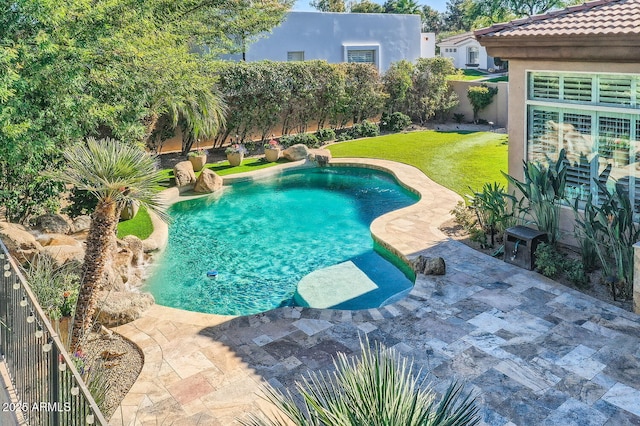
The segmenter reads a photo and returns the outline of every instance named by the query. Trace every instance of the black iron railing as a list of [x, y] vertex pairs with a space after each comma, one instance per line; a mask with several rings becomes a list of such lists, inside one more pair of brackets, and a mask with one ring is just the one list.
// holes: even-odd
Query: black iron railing
[[46, 317], [23, 276], [9, 254], [5, 245], [0, 240], [0, 356], [4, 359], [17, 398], [7, 406], [6, 410], [14, 411], [29, 425], [107, 425], [106, 421], [51, 324]]

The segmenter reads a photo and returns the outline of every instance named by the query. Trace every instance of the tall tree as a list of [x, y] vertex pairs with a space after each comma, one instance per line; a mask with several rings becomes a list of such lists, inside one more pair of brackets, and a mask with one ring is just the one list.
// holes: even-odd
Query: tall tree
[[422, 27], [423, 31], [428, 32], [433, 32], [437, 33], [441, 32], [444, 28], [444, 15], [428, 5], [424, 5], [422, 8]]
[[447, 9], [445, 13], [444, 24], [445, 22], [445, 30], [454, 32], [465, 31], [470, 31], [472, 26], [472, 21], [468, 15], [468, 10], [473, 6], [473, 0], [449, 0], [447, 3]]
[[421, 14], [420, 7], [416, 0], [388, 0], [384, 3], [383, 7], [386, 13], [405, 14]]
[[509, 7], [511, 10], [517, 17], [530, 16], [546, 12], [551, 9], [555, 9], [578, 3], [576, 0], [571, 1], [555, 0], [509, 0]]
[[344, 0], [312, 0], [309, 4], [313, 7], [319, 11], [324, 12], [345, 12], [346, 8]]
[[369, 0], [363, 0], [358, 2], [352, 3], [350, 7], [350, 13], [384, 13], [384, 8], [380, 4], [373, 2]]
[[104, 286], [105, 272], [114, 255], [116, 230], [120, 213], [127, 203], [136, 202], [160, 214], [161, 218], [165, 216], [156, 197], [157, 188], [162, 178], [159, 171], [155, 167], [155, 158], [147, 153], [141, 148], [110, 139], [98, 141], [90, 137], [85, 144], [81, 143], [64, 152], [67, 167], [65, 171], [55, 177], [81, 190], [85, 190], [96, 196], [98, 203], [92, 215], [91, 223], [86, 243], [86, 252], [82, 269], [80, 289], [73, 324], [70, 348], [73, 352], [80, 348], [83, 339], [91, 329], [93, 317], [96, 310], [98, 293]]

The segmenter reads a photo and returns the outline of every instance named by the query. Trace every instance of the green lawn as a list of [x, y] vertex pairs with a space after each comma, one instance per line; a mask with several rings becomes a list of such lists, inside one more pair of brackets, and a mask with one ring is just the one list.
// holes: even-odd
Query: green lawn
[[153, 231], [153, 226], [148, 212], [145, 207], [140, 207], [139, 211], [133, 219], [119, 222], [118, 226], [117, 235], [120, 239], [128, 235], [134, 235], [143, 240], [149, 237]]
[[500, 172], [507, 170], [507, 135], [488, 132], [446, 132], [424, 131], [389, 135], [340, 143], [328, 146], [334, 157], [367, 157], [391, 160], [415, 166], [436, 182], [463, 196], [471, 193], [470, 187], [476, 190], [481, 188], [484, 183], [497, 181], [506, 186], [506, 180]]
[[494, 82], [492, 83], [499, 82], [508, 82], [508, 76], [503, 76], [499, 77], [496, 77], [485, 81], [488, 82]]
[[466, 69], [460, 70], [462, 75], [453, 75], [449, 76], [449, 80], [466, 80], [470, 81], [479, 79], [487, 76], [487, 74], [474, 69]]

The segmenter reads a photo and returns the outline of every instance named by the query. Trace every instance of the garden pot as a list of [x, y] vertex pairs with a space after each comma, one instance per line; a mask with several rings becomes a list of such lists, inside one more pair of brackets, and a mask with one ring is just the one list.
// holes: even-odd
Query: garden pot
[[265, 154], [265, 158], [267, 162], [275, 162], [279, 159], [281, 150], [278, 148], [265, 148], [264, 152]]
[[227, 155], [227, 161], [228, 159], [230, 165], [232, 166], [236, 166], [240, 165], [243, 160], [244, 156], [244, 153], [230, 153], [228, 154]]
[[192, 165], [195, 172], [202, 170], [206, 164], [207, 158], [206, 153], [205, 155], [193, 156], [189, 156], [188, 158]]
[[140, 207], [138, 203], [134, 202], [128, 202], [122, 210], [120, 215], [120, 219], [123, 220], [129, 220], [134, 218], [138, 212], [139, 208]]

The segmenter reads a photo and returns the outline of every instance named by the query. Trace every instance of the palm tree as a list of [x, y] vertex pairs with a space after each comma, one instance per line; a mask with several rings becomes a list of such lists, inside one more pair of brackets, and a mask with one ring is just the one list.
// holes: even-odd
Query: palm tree
[[462, 386], [454, 381], [437, 404], [434, 392], [413, 376], [411, 363], [391, 349], [387, 349], [377, 343], [372, 351], [368, 341], [361, 342], [362, 357], [350, 359], [343, 353], [339, 353], [334, 363], [336, 369], [335, 373], [312, 373], [300, 383], [296, 383], [296, 389], [300, 394], [302, 401], [301, 406], [296, 404], [296, 398], [289, 391], [284, 395], [272, 387], [266, 387], [266, 398], [278, 408], [282, 414], [273, 419], [264, 420], [252, 415], [246, 420], [240, 420], [244, 426], [281, 426], [293, 424], [300, 426], [357, 426], [361, 425], [382, 426], [392, 425], [413, 426], [429, 426], [442, 425], [453, 426], [474, 425], [479, 424], [478, 407], [473, 396], [462, 394]]
[[92, 215], [91, 223], [86, 243], [86, 249], [76, 310], [73, 323], [70, 347], [74, 352], [80, 348], [82, 338], [90, 331], [97, 304], [97, 293], [103, 286], [106, 268], [113, 257], [116, 241], [116, 233], [119, 217], [123, 207], [128, 203], [136, 202], [159, 214], [160, 218], [166, 218], [155, 196], [161, 177], [155, 166], [155, 158], [137, 146], [130, 145], [111, 139], [96, 140], [90, 137], [86, 143], [73, 147], [64, 154], [68, 166], [63, 174], [57, 177], [64, 182], [91, 193], [97, 198], [98, 202]]
[[169, 116], [172, 122], [174, 128], [180, 127], [182, 134], [182, 154], [185, 155], [189, 152], [196, 140], [203, 138], [212, 138], [217, 132], [220, 127], [224, 125], [226, 107], [221, 95], [217, 90], [213, 89], [195, 90], [189, 95], [171, 102], [169, 106]]

